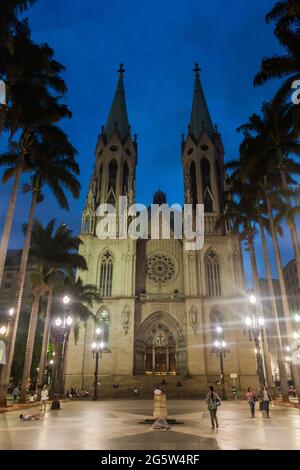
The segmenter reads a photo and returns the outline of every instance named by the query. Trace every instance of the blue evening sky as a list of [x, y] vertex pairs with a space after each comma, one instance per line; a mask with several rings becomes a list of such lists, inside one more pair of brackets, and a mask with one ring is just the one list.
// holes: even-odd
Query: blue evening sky
[[[271, 98], [277, 84], [273, 82], [261, 88], [253, 88], [253, 78], [259, 67], [261, 58], [280, 52], [280, 48], [272, 32], [274, 26], [265, 24], [264, 17], [274, 3], [274, 0], [253, 0], [249, 2], [241, 0], [154, 0], [149, 1], [127, 0], [41, 0], [28, 12], [34, 40], [48, 43], [56, 52], [56, 58], [66, 66], [65, 78], [69, 89], [67, 100], [74, 118], [63, 125], [72, 142], [78, 150], [81, 175], [82, 192], [79, 200], [71, 202], [70, 212], [60, 210], [54, 198], [46, 192], [46, 199], [37, 209], [37, 217], [45, 222], [54, 216], [60, 224], [62, 220], [79, 233], [81, 214], [94, 161], [94, 149], [101, 127], [106, 121], [116, 84], [118, 63], [124, 62], [127, 105], [132, 131], [138, 133], [139, 151], [137, 177], [137, 201], [148, 204], [152, 199], [153, 192], [159, 187], [166, 192], [169, 203], [183, 203], [183, 185], [180, 148], [181, 133], [186, 133], [190, 114], [193, 89], [193, 65], [196, 60], [202, 69], [201, 79], [213, 121], [219, 125], [226, 151], [226, 160], [236, 157], [240, 138], [235, 129], [247, 120], [251, 113], [259, 111], [262, 102]], [[30, 196], [19, 193], [10, 247], [22, 247], [21, 224], [26, 221]], [[1, 186], [0, 224], [2, 228], [11, 185]], [[283, 259], [286, 263], [292, 256], [289, 234], [281, 242]], [[262, 254], [259, 243], [257, 247], [260, 275], [264, 275]], [[250, 280], [249, 256], [245, 253], [246, 278]], [[277, 274], [273, 261], [273, 275]]]

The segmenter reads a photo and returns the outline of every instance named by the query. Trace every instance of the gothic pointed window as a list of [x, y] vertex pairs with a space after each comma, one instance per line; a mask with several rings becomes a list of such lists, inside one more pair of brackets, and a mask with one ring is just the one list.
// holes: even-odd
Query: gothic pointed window
[[108, 190], [112, 189], [115, 194], [116, 192], [116, 183], [117, 179], [118, 165], [116, 161], [117, 160], [112, 160], [109, 165], [109, 175]]
[[221, 296], [221, 285], [220, 270], [220, 266], [219, 259], [217, 255], [214, 251], [210, 251], [206, 256], [205, 264], [206, 270], [206, 276], [207, 292], [208, 296], [216, 297], [217, 296]]
[[203, 193], [207, 187], [210, 189], [211, 189], [211, 171], [210, 164], [207, 158], [203, 158], [201, 161], [201, 167], [202, 181]]
[[192, 161], [189, 168], [190, 179], [191, 189], [190, 187], [191, 193], [191, 201], [193, 206], [195, 206], [196, 205], [198, 201], [197, 196], [197, 185], [196, 168], [195, 163], [196, 162]]
[[100, 341], [104, 343], [104, 347], [107, 348], [108, 343], [109, 339], [109, 331], [110, 317], [109, 312], [106, 306], [102, 306], [99, 310], [96, 315], [96, 324], [99, 329], [100, 327]]
[[204, 212], [207, 213], [213, 212], [213, 201], [210, 192], [208, 188], [207, 187], [204, 193], [203, 200], [204, 208]]
[[123, 179], [122, 190], [122, 194], [125, 195], [128, 193], [128, 186], [129, 168], [127, 162], [124, 162], [123, 169]]
[[222, 327], [222, 333], [224, 330], [224, 318], [223, 313], [216, 309], [215, 309], [211, 311], [210, 316], [210, 326], [211, 336], [213, 341], [218, 339], [220, 337], [220, 333], [218, 333], [218, 328]]
[[112, 289], [113, 267], [113, 259], [112, 254], [108, 251], [107, 251], [101, 256], [100, 269], [100, 295], [103, 297], [111, 297], [112, 293]]

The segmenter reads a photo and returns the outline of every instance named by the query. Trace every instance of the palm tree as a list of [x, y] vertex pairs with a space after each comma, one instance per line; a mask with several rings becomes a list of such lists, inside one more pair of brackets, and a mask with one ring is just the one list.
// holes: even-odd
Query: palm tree
[[[86, 323], [89, 318], [96, 320], [93, 310], [94, 303], [100, 303], [102, 299], [98, 288], [94, 285], [84, 285], [81, 279], [79, 278], [75, 281], [74, 277], [65, 277], [65, 282], [56, 289], [56, 303], [58, 312], [61, 307], [59, 304], [59, 299], [66, 295], [71, 299], [71, 304], [70, 311], [74, 320], [75, 320], [73, 327], [75, 343], [78, 340], [81, 322]], [[53, 371], [53, 376], [52, 391], [62, 396], [63, 395], [64, 385], [63, 381], [69, 335], [68, 333], [65, 338], [67, 344], [64, 344], [58, 332], [54, 334], [55, 352], [55, 367]]]
[[[19, 271], [17, 279], [16, 294], [14, 309], [14, 314], [10, 321], [10, 334], [8, 343], [7, 364], [2, 368], [1, 377], [0, 402], [6, 402], [6, 388], [9, 380], [14, 351], [14, 347], [23, 292], [32, 231], [35, 211], [37, 204], [43, 199], [42, 190], [44, 186], [48, 186], [62, 208], [68, 209], [69, 207], [65, 192], [65, 188], [72, 193], [73, 197], [78, 198], [80, 189], [80, 184], [76, 177], [79, 173], [79, 167], [75, 160], [76, 151], [69, 141], [64, 132], [56, 126], [45, 126], [43, 129], [42, 140], [35, 139], [30, 148], [30, 160], [32, 167], [33, 175], [32, 173], [30, 184], [25, 187], [25, 190], [30, 190], [32, 194], [27, 226]], [[15, 168], [11, 171], [13, 177]], [[12, 169], [8, 168], [7, 172]]]
[[284, 360], [283, 347], [281, 339], [281, 333], [279, 323], [279, 317], [276, 303], [270, 263], [267, 244], [266, 240], [265, 231], [266, 222], [262, 218], [259, 223], [260, 232], [261, 236], [264, 260], [266, 270], [268, 287], [269, 295], [269, 299], [271, 303], [271, 309], [272, 317], [275, 327], [275, 335], [274, 339], [275, 343], [275, 349], [279, 372], [281, 386], [282, 398], [285, 402], [289, 401], [288, 385], [287, 380], [287, 375], [286, 368]]
[[[281, 188], [281, 174], [276, 159], [272, 160], [269, 155], [273, 155], [273, 149], [268, 147], [268, 140], [265, 134], [261, 133], [255, 137], [250, 137], [247, 133], [241, 147], [241, 156], [239, 164], [242, 170], [243, 177], [247, 176], [251, 182], [250, 187], [255, 188], [257, 193], [256, 197], [263, 202], [269, 221], [270, 229], [274, 250], [280, 287], [283, 310], [285, 321], [285, 334], [286, 332], [285, 344], [288, 345], [292, 337], [292, 326], [285, 282], [283, 272], [281, 256], [278, 239], [276, 226], [273, 212], [274, 208], [281, 211], [286, 201], [281, 198], [288, 193]], [[293, 365], [293, 373], [297, 394], [300, 399], [300, 368]], [[285, 167], [290, 180], [293, 181], [289, 173], [289, 159], [285, 159]], [[244, 131], [250, 131], [246, 124]], [[283, 355], [278, 355], [281, 362]], [[294, 169], [293, 162], [291, 167]]]
[[35, 59], [31, 56], [32, 63], [36, 63], [42, 68], [37, 70], [37, 64], [33, 69], [33, 74], [37, 75], [38, 79], [35, 77], [34, 93], [32, 90], [32, 84], [29, 83], [27, 78], [25, 89], [18, 88], [15, 99], [12, 99], [12, 104], [8, 113], [7, 126], [10, 130], [11, 138], [19, 127], [22, 130], [18, 145], [13, 143], [4, 155], [0, 155], [0, 166], [15, 166], [15, 170], [9, 168], [4, 174], [2, 180], [4, 183], [10, 178], [13, 172], [14, 177], [14, 181], [9, 203], [0, 246], [0, 286], [2, 281], [5, 262], [10, 237], [21, 173], [28, 170], [26, 159], [29, 155], [31, 144], [36, 140], [42, 140], [48, 125], [58, 121], [63, 118], [70, 118], [71, 114], [66, 105], [60, 103], [57, 97], [49, 95], [46, 86], [51, 83], [53, 87], [57, 84], [56, 90], [62, 92], [65, 90], [59, 76], [62, 66], [53, 60], [53, 50], [48, 51], [48, 46], [44, 46], [43, 53], [38, 55]]
[[1, 4], [0, 21], [0, 79], [3, 80], [6, 86], [7, 102], [0, 110], [0, 135], [5, 122], [7, 112], [10, 123], [6, 123], [5, 129], [15, 130], [18, 126], [18, 122], [24, 109], [38, 97], [39, 101], [42, 95], [45, 104], [49, 93], [49, 89], [62, 96], [66, 91], [66, 86], [60, 74], [65, 69], [62, 65], [53, 59], [53, 50], [46, 44], [39, 45], [34, 43], [31, 39], [31, 34], [28, 19], [18, 20], [18, 14], [22, 13], [35, 3], [38, 0], [2, 0]]
[[270, 12], [266, 16], [266, 22], [268, 23], [276, 20], [276, 30], [281, 28], [285, 28], [294, 24], [300, 21], [300, 5], [298, 0], [288, 0], [284, 1], [278, 1], [274, 6]]
[[[31, 240], [30, 256], [33, 263], [42, 268], [43, 275], [42, 282], [46, 284], [48, 294], [47, 305], [44, 323], [44, 329], [38, 377], [39, 393], [44, 382], [45, 368], [46, 364], [50, 327], [50, 321], [52, 309], [54, 289], [62, 282], [62, 277], [67, 274], [71, 275], [73, 270], [79, 268], [83, 270], [87, 269], [85, 258], [77, 253], [79, 247], [82, 242], [79, 237], [74, 237], [71, 230], [64, 224], [60, 225], [55, 232], [55, 221], [53, 218], [44, 228], [41, 223], [36, 220], [34, 224]], [[24, 372], [24, 379], [23, 388], [25, 391], [30, 371], [30, 367], [28, 367], [26, 372]], [[31, 342], [34, 341], [35, 330], [30, 329], [27, 336], [31, 336]]]
[[32, 288], [33, 296], [33, 300], [26, 344], [24, 364], [23, 367], [23, 374], [21, 384], [20, 403], [26, 403], [26, 392], [31, 369], [35, 338], [36, 331], [39, 314], [40, 301], [42, 296], [48, 292], [48, 287], [44, 281], [43, 277], [43, 267], [39, 266], [37, 271], [31, 275]]
[[271, 11], [266, 17], [266, 21], [277, 21], [275, 33], [280, 43], [286, 51], [286, 55], [272, 57], [263, 59], [261, 65], [261, 70], [256, 76], [254, 80], [255, 86], [260, 86], [272, 79], [285, 79], [277, 93], [277, 98], [284, 100], [291, 92], [293, 82], [300, 79], [300, 34], [299, 30], [300, 18], [299, 4], [298, 0], [278, 1]]
[[[300, 129], [299, 116], [295, 114], [295, 108], [292, 104], [279, 102], [275, 99], [269, 103], [264, 103], [262, 107], [262, 116], [254, 114], [249, 118], [249, 122], [241, 126], [238, 130], [255, 137], [251, 145], [256, 145], [256, 149], [253, 154], [256, 161], [258, 153], [261, 155], [260, 160], [264, 165], [264, 172], [271, 174], [276, 170], [280, 175], [282, 188], [285, 190], [285, 197], [288, 214], [287, 221], [291, 236], [297, 270], [297, 272], [300, 288], [300, 252], [293, 208], [289, 190], [296, 183], [292, 175], [300, 175], [300, 165], [291, 158], [290, 155], [300, 156], [300, 152], [299, 129]], [[251, 141], [246, 141], [247, 146]]]
[[[234, 170], [231, 175], [227, 179], [227, 185], [228, 189], [224, 192], [222, 202], [223, 210], [223, 214], [219, 220], [218, 225], [224, 223], [224, 219], [231, 224], [233, 230], [240, 233], [241, 240], [245, 242], [247, 251], [249, 252], [254, 290], [258, 299], [261, 298], [254, 240], [257, 232], [256, 228], [258, 215], [256, 203], [255, 192], [252, 185], [247, 184], [242, 180], [238, 161], [232, 161], [226, 165], [226, 170]], [[260, 384], [264, 383], [263, 369], [265, 364], [266, 378], [269, 387], [275, 391], [270, 364], [269, 355], [264, 341], [262, 342], [263, 352], [263, 357], [260, 352], [257, 355], [258, 371]], [[262, 315], [262, 307], [260, 301], [257, 304], [257, 312]]]

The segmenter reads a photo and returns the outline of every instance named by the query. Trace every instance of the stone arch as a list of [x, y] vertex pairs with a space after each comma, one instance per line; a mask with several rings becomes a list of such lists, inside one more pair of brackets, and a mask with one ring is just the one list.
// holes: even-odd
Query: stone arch
[[216, 250], [212, 249], [208, 249], [205, 255], [205, 269], [206, 283], [207, 295], [211, 297], [220, 297], [222, 294], [221, 266], [220, 258]]
[[135, 345], [135, 373], [138, 374], [180, 374], [182, 375], [187, 373], [187, 352], [186, 335], [180, 323], [172, 316], [167, 312], [159, 310], [148, 316], [140, 325], [137, 330]]

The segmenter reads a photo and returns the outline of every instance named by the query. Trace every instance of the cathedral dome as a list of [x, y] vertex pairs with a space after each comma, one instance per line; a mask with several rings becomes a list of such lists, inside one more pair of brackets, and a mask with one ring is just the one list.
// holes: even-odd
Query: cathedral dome
[[153, 197], [153, 204], [157, 204], [161, 205], [162, 204], [166, 204], [167, 200], [166, 195], [167, 194], [160, 190], [156, 191]]

